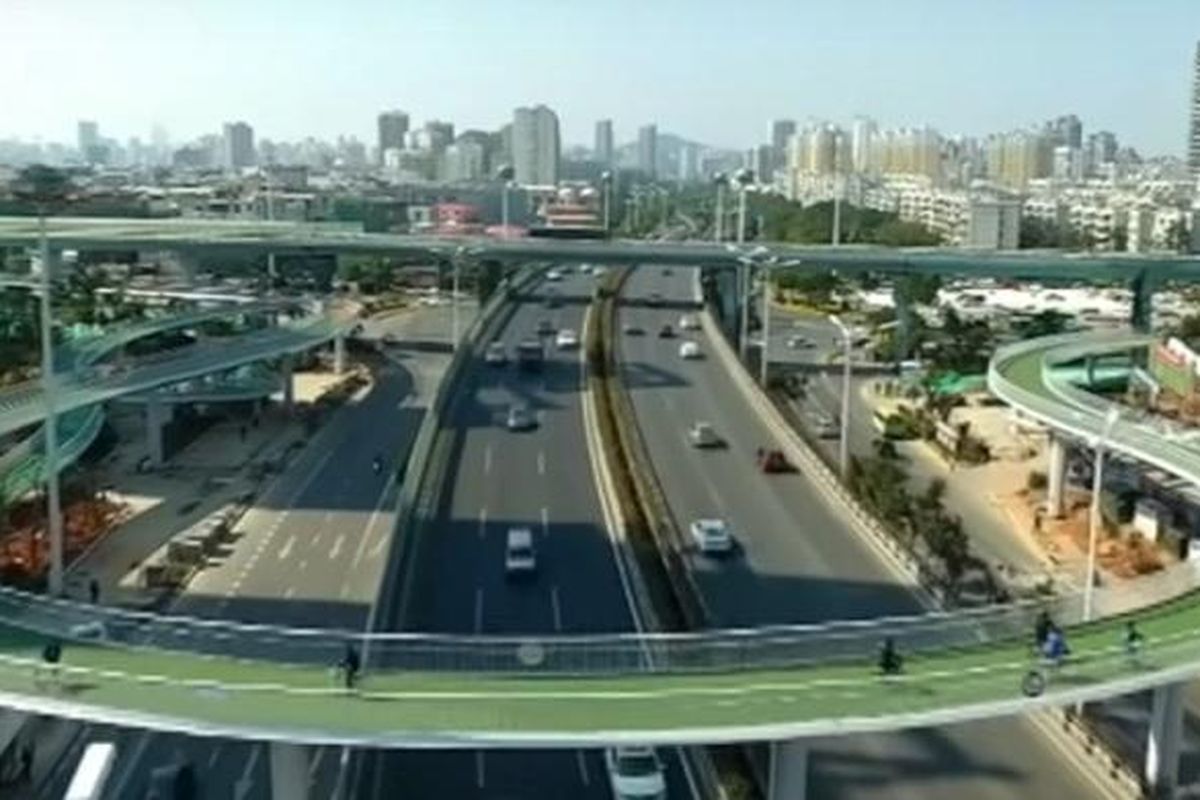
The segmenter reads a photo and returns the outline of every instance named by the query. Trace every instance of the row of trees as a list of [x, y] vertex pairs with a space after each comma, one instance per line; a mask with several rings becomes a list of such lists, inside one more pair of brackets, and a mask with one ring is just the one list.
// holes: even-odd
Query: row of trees
[[[834, 204], [830, 202], [815, 203], [807, 206], [772, 195], [755, 195], [751, 204], [752, 215], [761, 220], [761, 236], [769, 240], [813, 244], [830, 243], [834, 224]], [[839, 215], [840, 242], [847, 244], [873, 244], [896, 247], [909, 246], [932, 246], [940, 244], [940, 237], [934, 232], [917, 223], [902, 221], [893, 213], [861, 208], [842, 202]]]
[[900, 543], [909, 551], [919, 556], [929, 555], [937, 562], [948, 594], [953, 598], [960, 591], [963, 578], [975, 562], [961, 518], [946, 511], [943, 501], [947, 484], [941, 479], [932, 479], [920, 493], [913, 493], [908, 486], [908, 475], [901, 465], [892, 442], [881, 440], [876, 443], [876, 454], [865, 458], [852, 457], [848, 477], [849, 490], [887, 526]]

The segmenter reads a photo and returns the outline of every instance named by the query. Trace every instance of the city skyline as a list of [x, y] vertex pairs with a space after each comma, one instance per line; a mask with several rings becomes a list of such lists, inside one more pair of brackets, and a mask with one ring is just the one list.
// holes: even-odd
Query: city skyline
[[[860, 2], [853, 13], [810, 4], [751, 3], [737, 10], [747, 24], [737, 43], [701, 4], [638, 7], [619, 1], [599, 10], [561, 8], [533, 0], [517, 15], [478, 5], [468, 27], [448, 12], [429, 9], [402, 18], [380, 3], [363, 2], [354, 16], [305, 7], [281, 24], [271, 4], [250, 8], [224, 2], [166, 9], [135, 0], [107, 4], [102, 11], [64, 2], [17, 3], [8, 9], [15, 35], [0, 57], [0, 68], [24, 78], [8, 91], [3, 137], [71, 142], [79, 119], [96, 119], [107, 136], [148, 138], [154, 124], [166, 125], [176, 143], [216, 130], [225, 119], [246, 119], [265, 140], [353, 136], [370, 143], [379, 111], [399, 107], [416, 120], [449, 119], [460, 128], [496, 129], [520, 106], [544, 103], [558, 112], [564, 143], [591, 143], [596, 120], [613, 118], [616, 142], [632, 142], [640, 125], [651, 124], [712, 146], [742, 149], [760, 144], [768, 120], [781, 118], [846, 120], [867, 113], [886, 127], [933, 126], [949, 135], [980, 136], [1075, 112], [1089, 129], [1111, 129], [1146, 155], [1184, 155], [1188, 122], [1189, 79], [1200, 8], [1186, 2], [1160, 2], [1151, 14], [1132, 3], [1111, 3], [1103, 10], [1072, 0], [1045, 9], [1030, 2], [1006, 3], [1004, 18], [934, 0], [898, 11], [880, 2]], [[240, 58], [214, 64], [203, 62], [204, 44], [220, 35]], [[404, 42], [406, 69], [387, 69], [385, 40]], [[823, 33], [784, 39], [771, 32], [790, 28]], [[140, 15], [136, 30], [119, 25], [126, 12]], [[272, 47], [263, 49], [258, 38], [270, 29]], [[472, 47], [485, 35], [495, 46]], [[573, 30], [587, 30], [587, 37], [563, 36]], [[547, 57], [560, 67], [540, 71]], [[164, 57], [192, 51], [196, 58]], [[136, 80], [139, 103], [128, 91]]]

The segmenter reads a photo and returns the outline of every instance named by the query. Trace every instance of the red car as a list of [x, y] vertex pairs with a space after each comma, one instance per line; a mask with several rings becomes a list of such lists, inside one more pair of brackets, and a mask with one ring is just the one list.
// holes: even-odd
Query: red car
[[764, 473], [785, 473], [793, 471], [793, 467], [780, 449], [769, 449], [759, 448], [757, 452], [757, 464], [760, 471]]

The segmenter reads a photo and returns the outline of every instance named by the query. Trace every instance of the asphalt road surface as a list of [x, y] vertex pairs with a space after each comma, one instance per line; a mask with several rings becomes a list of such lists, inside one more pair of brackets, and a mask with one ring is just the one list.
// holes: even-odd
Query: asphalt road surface
[[[242, 521], [247, 532], [224, 563], [203, 572], [175, 605], [172, 612], [307, 627], [364, 628], [383, 568], [393, 524], [395, 484], [387, 474], [375, 475], [370, 464], [374, 452], [396, 460], [405, 457], [447, 358], [443, 353], [418, 353], [395, 349], [381, 366], [371, 390], [336, 413], [298, 460], [269, 487]], [[140, 800], [145, 796], [151, 769], [183, 759], [191, 762], [201, 774], [201, 798], [248, 800], [271, 797], [267, 746], [229, 740], [206, 739], [64, 722], [69, 730], [57, 732], [65, 747], [58, 766], [36, 790], [36, 796], [49, 800], [61, 798], [83, 747], [94, 741], [116, 742], [119, 755], [105, 795], [110, 800]], [[312, 797], [328, 797], [337, 778], [341, 750], [320, 747], [312, 753]], [[411, 321], [398, 317], [395, 324], [398, 337]]]
[[[708, 357], [692, 361], [679, 358], [680, 338], [662, 339], [657, 335], [665, 322], [678, 328], [681, 305], [692, 299], [693, 270], [652, 268], [639, 270], [628, 283], [620, 320], [639, 324], [646, 334], [621, 337], [622, 366], [642, 430], [674, 515], [682, 526], [699, 517], [725, 518], [738, 538], [739, 552], [732, 558], [715, 560], [693, 554], [691, 562], [699, 587], [720, 625], [804, 622], [918, 612], [917, 602], [878, 561], [805, 475], [762, 475], [755, 469], [755, 449], [771, 446], [771, 437], [715, 357], [702, 332], [680, 334], [699, 342]], [[810, 761], [810, 796], [848, 800], [1066, 797], [1097, 797], [1097, 788], [1025, 722], [1000, 720], [900, 733], [814, 741]], [[710, 421], [729, 446], [721, 450], [696, 450], [686, 440], [687, 428], [695, 421]], [[651, 308], [639, 303], [656, 291], [664, 297], [664, 306]]]
[[[619, 632], [634, 628], [594, 488], [581, 414], [581, 351], [555, 349], [552, 337], [545, 337], [547, 357], [542, 373], [521, 373], [512, 362], [504, 366], [473, 365], [461, 384], [449, 414], [455, 437], [449, 481], [437, 518], [422, 535], [406, 603], [387, 610], [394, 629], [481, 634]], [[493, 751], [464, 752], [383, 752], [366, 758], [357, 787], [360, 800], [388, 800], [392, 798], [609, 798], [607, 779], [601, 751]], [[551, 320], [556, 330], [567, 327], [580, 334], [593, 279], [573, 271], [557, 284], [544, 284], [534, 293], [543, 296], [550, 285], [563, 300], [557, 308], [548, 308], [538, 298], [522, 303], [496, 339], [512, 348], [521, 340], [535, 337], [539, 320]], [[518, 525], [534, 532], [538, 563], [536, 579], [514, 583], [504, 579], [505, 532]], [[538, 425], [533, 431], [509, 432], [504, 423], [511, 405], [523, 404], [536, 413]], [[687, 797], [677, 762], [668, 757], [672, 797]]]

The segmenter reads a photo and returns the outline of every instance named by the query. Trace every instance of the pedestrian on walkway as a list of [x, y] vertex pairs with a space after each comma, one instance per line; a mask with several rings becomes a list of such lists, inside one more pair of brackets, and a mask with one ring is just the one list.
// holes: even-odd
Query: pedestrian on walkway
[[98, 580], [94, 577], [89, 580], [88, 588], [90, 601], [93, 605], [99, 603], [100, 593], [100, 586]]
[[1047, 639], [1054, 628], [1053, 622], [1048, 611], [1044, 609], [1039, 612], [1035, 622], [1035, 648], [1040, 652], [1044, 650]]
[[879, 667], [882, 674], [886, 676], [898, 674], [902, 668], [902, 658], [896, 647], [893, 637], [886, 637], [881, 648], [879, 659]]
[[1131, 620], [1127, 622], [1123, 640], [1125, 650], [1128, 657], [1132, 660], [1136, 660], [1142, 648], [1144, 641], [1142, 633], [1138, 630], [1134, 621]]
[[353, 644], [348, 642], [346, 648], [341, 665], [346, 690], [352, 690], [355, 686], [361, 665], [361, 659], [357, 650]]

